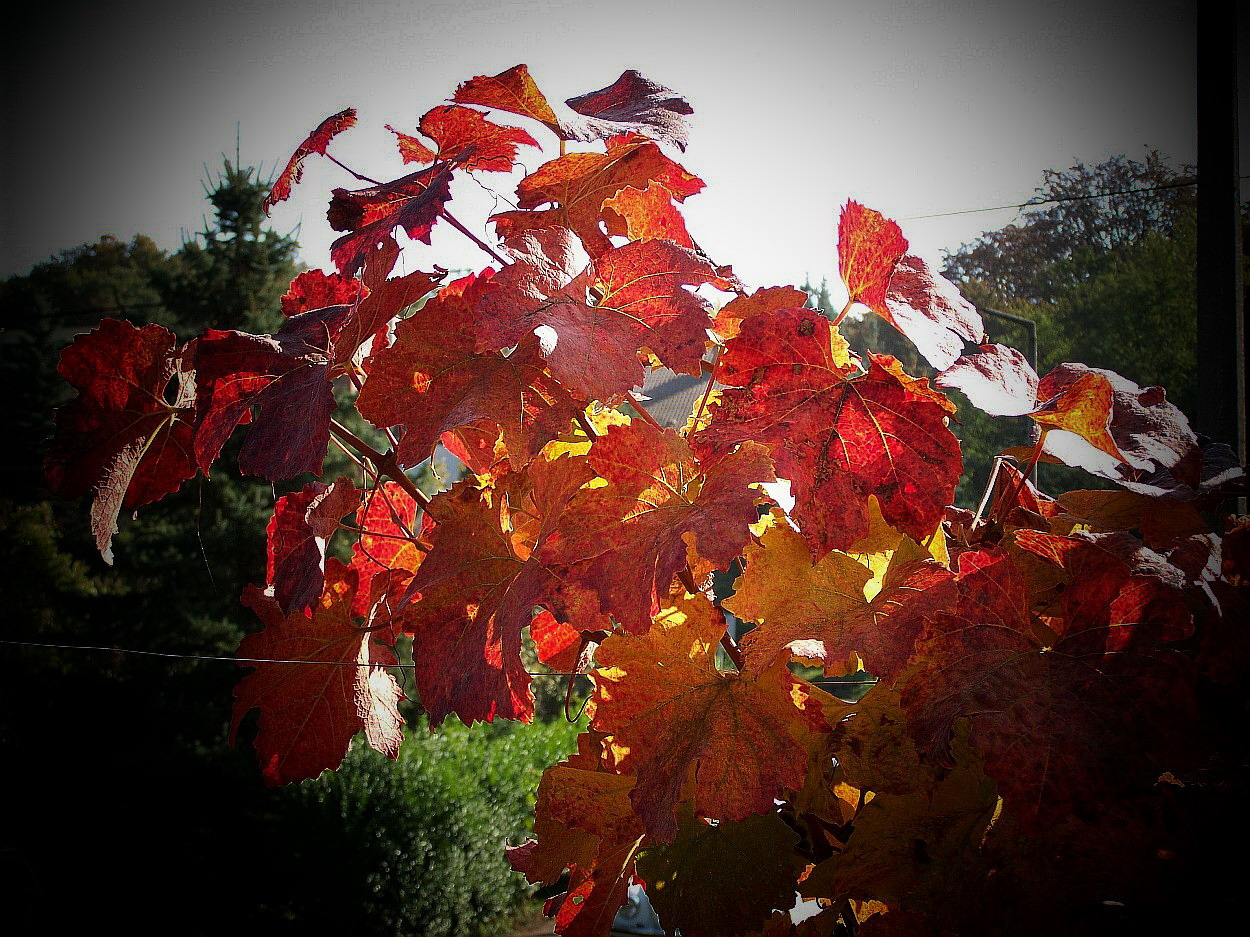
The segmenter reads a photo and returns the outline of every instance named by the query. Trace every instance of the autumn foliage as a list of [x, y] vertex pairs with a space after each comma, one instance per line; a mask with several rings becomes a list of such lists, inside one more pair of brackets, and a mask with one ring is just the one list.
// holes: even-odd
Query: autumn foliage
[[[267, 783], [297, 782], [338, 766], [354, 737], [395, 758], [402, 740], [396, 643], [411, 637], [413, 678], [430, 724], [534, 717], [523, 640], [566, 679], [584, 672], [594, 685], [578, 753], [547, 770], [538, 789], [533, 839], [507, 848], [514, 869], [556, 894], [547, 904], [561, 935], [605, 936], [631, 882], [644, 882], [664, 924], [688, 937], [766, 933], [958, 934], [1095, 932], [1173, 912], [1211, 872], [1221, 834], [1244, 814], [1250, 527], [1217, 511], [1245, 482], [1229, 447], [1197, 437], [1161, 389], [1073, 363], [1039, 377], [1018, 351], [988, 342], [976, 309], [909, 247], [899, 225], [853, 200], [842, 209], [836, 249], [848, 307], [831, 323], [790, 286], [751, 290], [702, 251], [679, 210], [704, 184], [680, 164], [690, 104], [632, 70], [609, 87], [553, 105], [520, 66], [464, 83], [409, 130], [391, 128], [403, 175], [330, 194], [336, 273], [303, 272], [283, 299], [284, 325], [272, 336], [211, 329], [184, 344], [163, 329], [107, 319], [64, 351], [60, 371], [80, 395], [60, 411], [46, 466], [49, 488], [63, 496], [91, 495], [91, 525], [106, 562], [119, 512], [143, 507], [211, 468], [237, 431], [239, 470], [287, 485], [268, 527], [268, 580], [243, 595], [260, 629], [243, 640], [233, 727], [259, 709], [254, 745]], [[949, 506], [962, 469], [950, 390], [992, 415], [1032, 421], [1035, 445], [1000, 459], [980, 511]], [[455, 178], [515, 170], [522, 152], [546, 158], [516, 186], [515, 209], [493, 215], [494, 236], [466, 229], [450, 211]], [[934, 382], [908, 375], [893, 357], [851, 351], [837, 327], [855, 301], [892, 323], [940, 373]], [[660, 428], [633, 394], [657, 367], [707, 377], [707, 390], [682, 432]], [[442, 268], [398, 274], [399, 258], [419, 258], [435, 224], [457, 228], [491, 256], [491, 266], [448, 283]], [[287, 199], [307, 159], [328, 158], [336, 136], [356, 124], [351, 108], [326, 119], [296, 150], [268, 201]], [[1028, 478], [1037, 460], [1064, 461], [1117, 484], [1111, 489], [1044, 494]], [[441, 443], [469, 467], [465, 479], [429, 499], [405, 475]], [[335, 408], [351, 400], [387, 441], [374, 446], [334, 419]], [[331, 441], [353, 454], [358, 475], [316, 481]], [[815, 920], [791, 924], [796, 894], [824, 903]], [[332, 538], [351, 542], [350, 563], [326, 557]], [[714, 571], [737, 577], [729, 597], [711, 590]], [[750, 627], [739, 642], [727, 630], [727, 614]], [[793, 507], [774, 501], [779, 479], [789, 483]]]

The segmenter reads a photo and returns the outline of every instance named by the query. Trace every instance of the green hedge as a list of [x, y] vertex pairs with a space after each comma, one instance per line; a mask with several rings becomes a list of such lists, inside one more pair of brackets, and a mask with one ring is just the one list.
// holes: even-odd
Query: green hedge
[[353, 933], [459, 935], [498, 932], [522, 905], [530, 891], [522, 877], [510, 871], [503, 854], [504, 844], [520, 842], [532, 827], [534, 795], [543, 769], [574, 749], [577, 727], [562, 720], [526, 726], [505, 723], [467, 728], [452, 720], [433, 734], [422, 728], [409, 734], [395, 763], [358, 744], [338, 771], [290, 789], [279, 813], [288, 852], [287, 872], [293, 873], [291, 906], [268, 910], [323, 930], [336, 921]]

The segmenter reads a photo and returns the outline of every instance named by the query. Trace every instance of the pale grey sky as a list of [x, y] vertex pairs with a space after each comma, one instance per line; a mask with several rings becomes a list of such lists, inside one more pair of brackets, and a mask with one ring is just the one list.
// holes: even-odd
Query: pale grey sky
[[[1045, 3], [879, 0], [763, 4], [669, 0], [458, 0], [451, 2], [296, 0], [186, 4], [124, 1], [112, 4], [38, 6], [5, 66], [4, 160], [0, 276], [16, 273], [62, 249], [109, 234], [125, 238], [142, 231], [172, 250], [205, 213], [199, 182], [225, 151], [233, 155], [236, 120], [241, 126], [243, 160], [271, 169], [325, 116], [350, 104], [360, 109], [360, 124], [337, 142], [334, 152], [368, 176], [402, 172], [386, 123], [409, 129], [462, 80], [525, 62], [546, 94], [556, 100], [605, 86], [630, 66], [684, 94], [695, 106], [691, 144], [681, 162], [709, 184], [684, 210], [692, 233], [719, 263], [730, 263], [751, 287], [834, 275], [836, 208], [850, 196], [899, 219], [914, 248], [929, 257], [1013, 219], [1012, 210], [911, 222], [908, 216], [1019, 202], [1030, 197], [1044, 170], [1157, 147], [1179, 164], [1195, 157], [1194, 25], [1191, 3], [1060, 0]], [[282, 231], [300, 226], [305, 262], [330, 269], [325, 206], [330, 187], [354, 183], [325, 161], [310, 160], [304, 182], [272, 218]], [[452, 230], [406, 252], [406, 268], [481, 265], [486, 259]], [[469, 182], [452, 204], [466, 224], [482, 219], [492, 204]], [[485, 173], [480, 178], [511, 196], [515, 182]]]

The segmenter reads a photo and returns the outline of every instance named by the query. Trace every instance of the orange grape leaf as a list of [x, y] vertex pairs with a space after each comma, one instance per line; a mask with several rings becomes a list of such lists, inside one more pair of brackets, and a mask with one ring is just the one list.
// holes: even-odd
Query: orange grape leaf
[[379, 427], [402, 425], [406, 427], [396, 453], [401, 465], [415, 465], [430, 456], [443, 433], [486, 421], [500, 428], [511, 463], [518, 468], [528, 463], [543, 445], [566, 429], [581, 409], [546, 371], [537, 340], [531, 337], [506, 357], [498, 352], [478, 353], [469, 297], [484, 281], [469, 275], [447, 286], [423, 308], [397, 325], [394, 343], [367, 360], [368, 377], [356, 403], [361, 414]]
[[[604, 216], [603, 204], [629, 186], [642, 191], [655, 182], [679, 202], [703, 189], [704, 182], [667, 157], [654, 143], [637, 136], [622, 136], [608, 141], [607, 152], [572, 152], [546, 163], [522, 180], [517, 189], [517, 203], [521, 211], [506, 212], [491, 216], [503, 240], [524, 230], [558, 225], [574, 231], [591, 257], [598, 257], [612, 246], [600, 226]], [[552, 206], [542, 211], [531, 211], [544, 205]]]
[[879, 794], [860, 809], [845, 850], [815, 866], [798, 886], [803, 897], [878, 899], [893, 908], [928, 910], [930, 902], [948, 901], [955, 881], [964, 875], [994, 814], [998, 800], [994, 782], [987, 778], [975, 753], [962, 738], [956, 740], [957, 753], [952, 771], [936, 783], [905, 794]]
[[529, 722], [533, 714], [533, 699], [520, 655], [522, 629], [530, 624], [536, 605], [547, 605], [561, 612], [561, 582], [533, 553], [579, 487], [592, 476], [583, 460], [566, 458], [549, 461], [539, 458], [529, 468], [525, 511], [539, 520], [533, 543], [516, 543], [504, 498], [488, 503], [472, 485], [464, 481], [433, 499], [427, 510], [437, 523], [431, 536], [432, 546], [409, 585], [409, 594], [420, 597], [403, 612], [402, 627], [414, 636], [416, 682], [432, 729], [453, 712], [467, 725], [477, 721], [492, 721], [497, 716]]
[[477, 76], [459, 85], [451, 97], [455, 102], [500, 110], [535, 120], [562, 136], [559, 122], [546, 97], [538, 88], [525, 65], [519, 64], [493, 76]]
[[534, 840], [508, 850], [509, 862], [532, 883], [555, 883], [566, 867], [571, 871], [566, 895], [553, 900], [550, 912], [556, 917], [556, 931], [566, 937], [603, 937], [626, 898], [628, 885], [634, 873], [634, 860], [643, 837], [642, 827], [632, 810], [629, 797], [635, 779], [605, 770], [601, 763], [599, 738], [585, 733], [578, 738], [578, 753], [546, 770], [539, 785], [535, 808]]
[[884, 299], [885, 319], [910, 340], [935, 370], [942, 371], [952, 366], [963, 353], [965, 343], [980, 343], [985, 333], [984, 323], [976, 308], [962, 296], [954, 284], [930, 268], [922, 258], [909, 254], [902, 257], [894, 267]]
[[[900, 682], [902, 700], [916, 745], [931, 758], [949, 763], [948, 739], [957, 718], [971, 717], [973, 746], [985, 755], [985, 772], [998, 782], [1004, 801], [1027, 828], [1036, 829], [1086, 806], [1106, 802], [1133, 780], [1158, 776], [1150, 754], [1168, 757], [1186, 745], [1177, 728], [1189, 708], [1188, 666], [1156, 645], [1184, 633], [1187, 612], [1178, 594], [1146, 576], [1132, 576], [1124, 564], [1093, 544], [1080, 543], [1021, 530], [1016, 543], [1034, 541], [1034, 552], [1067, 567], [1069, 580], [1061, 598], [1062, 617], [1048, 618], [1044, 628], [1035, 625], [1023, 576], [1008, 554], [994, 549], [966, 552], [960, 555], [957, 603], [931, 614], [913, 665]], [[1167, 611], [1164, 623], [1152, 623], [1150, 606]]]
[[355, 572], [332, 558], [327, 564], [326, 591], [310, 614], [296, 608], [284, 616], [275, 599], [254, 585], [245, 590], [243, 600], [265, 624], [264, 630], [244, 637], [237, 652], [243, 666], [255, 668], [237, 684], [229, 739], [233, 745], [242, 718], [255, 706], [262, 710], [254, 744], [266, 784], [275, 785], [317, 777], [323, 770], [338, 768], [354, 736], [363, 729], [370, 746], [393, 759], [398, 757], [403, 721], [396, 706], [403, 697], [396, 682], [383, 668], [397, 664], [392, 652], [372, 641], [372, 633], [357, 626], [351, 612], [357, 581]]
[[930, 559], [896, 551], [880, 588], [870, 601], [864, 590], [873, 578], [871, 571], [853, 556], [833, 550], [813, 566], [804, 538], [783, 523], [766, 532], [760, 543], [746, 546], [746, 570], [735, 584], [735, 594], [722, 604], [741, 619], [759, 624], [743, 638], [743, 652], [755, 666], [766, 666], [784, 652], [823, 663], [829, 675], [842, 674], [847, 656], [858, 653], [870, 673], [888, 680], [907, 662], [922, 628], [924, 612], [952, 597], [947, 586], [953, 575]]
[[610, 400], [643, 383], [644, 369], [639, 357], [640, 346], [654, 352], [666, 366], [682, 373], [699, 375], [710, 322], [708, 303], [691, 289], [719, 279], [714, 269], [693, 252], [667, 241], [638, 241], [608, 251], [578, 274], [573, 266], [575, 250], [568, 232], [557, 227], [524, 233], [506, 244], [516, 260], [484, 286], [476, 306], [479, 352], [513, 346], [535, 331], [547, 367], [560, 383], [585, 399]]
[[422, 117], [419, 125], [421, 133], [436, 142], [437, 150], [431, 150], [418, 139], [387, 125], [387, 129], [394, 133], [404, 163], [419, 162], [449, 161], [470, 171], [510, 172], [515, 165], [518, 145], [539, 146], [530, 134], [519, 128], [502, 126], [487, 120], [480, 112], [458, 105], [441, 105], [433, 108]]
[[775, 797], [804, 786], [811, 735], [828, 729], [819, 705], [781, 661], [761, 671], [724, 672], [717, 669], [715, 652], [724, 630], [724, 617], [702, 594], [683, 599], [660, 614], [647, 634], [640, 636], [618, 633], [609, 636], [598, 649], [592, 728], [609, 736], [605, 746], [614, 769], [638, 778], [629, 798], [648, 833], [659, 841], [672, 842], [679, 829], [673, 812], [689, 774], [694, 773], [694, 810], [697, 816], [729, 821], [772, 810]]
[[750, 439], [767, 445], [781, 477], [790, 479], [795, 502], [792, 514], [816, 559], [833, 549], [847, 549], [870, 530], [868, 496], [876, 496], [886, 522], [917, 540], [929, 538], [951, 499], [962, 468], [958, 443], [945, 422], [953, 407], [924, 380], [908, 377], [893, 358], [870, 354], [868, 373], [851, 378], [856, 362], [835, 328], [816, 312], [796, 310], [776, 310], [744, 320], [740, 334], [727, 345], [721, 359], [721, 382], [730, 386], [719, 398], [709, 426], [695, 435], [696, 452], [722, 451]]
[[775, 310], [786, 309], [805, 309], [808, 298], [807, 293], [793, 287], [768, 287], [759, 289], [749, 296], [740, 295], [731, 300], [716, 313], [713, 326], [716, 333], [726, 340], [734, 338], [739, 334], [742, 322], [751, 317]]
[[842, 767], [846, 782], [857, 788], [880, 793], [906, 794], [927, 786], [930, 774], [922, 764], [907, 729], [906, 719], [897, 690], [883, 682], [873, 687], [855, 706], [853, 711], [834, 727], [833, 746], [838, 764]]
[[686, 567], [689, 549], [718, 568], [727, 568], [750, 537], [749, 527], [758, 517], [757, 505], [767, 497], [752, 485], [773, 480], [770, 463], [759, 446], [747, 445], [719, 459], [697, 464], [686, 442], [671, 430], [660, 431], [643, 421], [612, 427], [592, 444], [588, 463], [608, 484], [580, 492], [563, 521], [547, 540], [542, 554], [548, 562], [574, 567], [569, 577], [599, 594], [600, 607], [631, 632], [645, 633], [655, 612], [664, 604], [675, 575]]
[[[647, 883], [647, 894], [666, 929], [679, 931], [685, 937], [718, 937], [722, 935], [746, 934], [768, 923], [774, 909], [788, 909], [794, 905], [795, 881], [804, 864], [795, 849], [800, 837], [774, 812], [713, 825], [695, 817], [688, 804], [679, 808], [678, 832], [672, 844], [654, 843], [644, 847], [638, 859], [638, 873]], [[750, 887], [730, 889], [709, 886], [723, 879], [725, 869], [735, 868], [745, 857], [750, 857], [752, 870]]]
[[331, 141], [340, 133], [352, 127], [356, 122], [356, 110], [349, 107], [323, 120], [297, 148], [265, 197], [261, 207], [267, 216], [274, 205], [289, 198], [293, 187], [301, 179], [304, 161], [311, 155], [325, 155]]
[[[1112, 413], [1112, 389], [1106, 378], [1100, 374], [1088, 373], [1082, 375], [1028, 414], [1032, 419], [1047, 430], [1058, 430], [1076, 437], [1082, 442], [1108, 456], [1116, 462], [1126, 462], [1125, 458], [1118, 448], [1109, 430]], [[1073, 458], [1067, 447], [1058, 440], [1051, 441], [1048, 436], [1048, 450], [1066, 461]]]
[[1038, 399], [1049, 402], [1040, 410], [1048, 414], [1057, 407], [1064, 410], [1066, 400], [1093, 397], [1090, 414], [1091, 436], [1101, 428], [1098, 418], [1103, 401], [1109, 411], [1106, 426], [1107, 437], [1087, 438], [1076, 428], [1073, 434], [1048, 432], [1045, 450], [1071, 464], [1112, 480], [1140, 494], [1170, 496], [1172, 488], [1199, 486], [1204, 474], [1204, 453], [1185, 415], [1168, 401], [1163, 387], [1142, 387], [1112, 371], [1067, 362], [1056, 367], [1039, 382]]
[[671, 193], [660, 184], [652, 182], [643, 189], [627, 186], [603, 202], [608, 235], [624, 236], [631, 240], [658, 238], [670, 240], [686, 248], [694, 247], [683, 218], [674, 203]]
[[59, 498], [74, 498], [91, 491], [90, 527], [105, 563], [113, 563], [111, 543], [121, 509], [132, 510], [170, 494], [196, 473], [189, 409], [196, 398], [195, 374], [188, 366], [190, 345], [178, 348], [173, 334], [154, 323], [138, 328], [125, 321], [104, 318], [93, 332], [79, 336], [62, 352], [57, 372], [80, 393], [56, 413], [56, 431], [46, 453], [45, 476], [48, 489]]
[[889, 321], [890, 313], [886, 303], [886, 293], [896, 265], [907, 251], [908, 243], [895, 222], [853, 200], [848, 200], [841, 210], [838, 228], [838, 253], [840, 274], [848, 290], [850, 301], [862, 303]]
[[453, 95], [453, 101], [500, 110], [537, 120], [565, 140], [594, 141], [629, 132], [646, 135], [684, 150], [688, 132], [685, 117], [693, 112], [689, 103], [675, 92], [646, 78], [634, 70], [626, 70], [611, 86], [568, 99], [564, 103], [579, 116], [558, 116], [531, 77], [523, 63], [494, 76], [478, 76], [460, 85]]

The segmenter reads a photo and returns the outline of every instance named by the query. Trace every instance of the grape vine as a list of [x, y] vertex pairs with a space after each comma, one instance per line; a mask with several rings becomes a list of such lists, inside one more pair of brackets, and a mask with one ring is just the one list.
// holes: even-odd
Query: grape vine
[[[594, 684], [577, 753], [547, 770], [538, 788], [534, 838], [506, 850], [517, 873], [560, 892], [546, 906], [566, 937], [605, 936], [631, 882], [643, 882], [664, 924], [687, 937], [734, 935], [1100, 933], [1131, 924], [1144, 932], [1230, 877], [1215, 858], [1245, 817], [1250, 520], [1219, 513], [1246, 480], [1229, 447], [1197, 437], [1161, 389], [1072, 362], [1039, 377], [1017, 350], [988, 342], [977, 309], [917, 255], [896, 223], [852, 200], [841, 209], [836, 256], [850, 300], [832, 323], [789, 286], [751, 290], [699, 248], [679, 209], [705, 185], [673, 158], [687, 143], [689, 103], [632, 70], [610, 86], [552, 106], [523, 66], [464, 82], [409, 133], [388, 126], [408, 174], [380, 183], [343, 166], [330, 149], [357, 121], [352, 108], [325, 119], [295, 151], [265, 205], [288, 199], [307, 159], [328, 158], [365, 187], [333, 189], [328, 207], [336, 272], [301, 272], [281, 301], [285, 322], [273, 336], [212, 329], [184, 343], [162, 327], [108, 319], [64, 350], [59, 372], [80, 394], [59, 412], [46, 466], [49, 489], [63, 497], [91, 496], [91, 527], [106, 562], [119, 515], [156, 501], [212, 467], [237, 432], [239, 471], [286, 484], [267, 529], [268, 576], [241, 597], [263, 626], [240, 644], [233, 730], [258, 707], [255, 748], [266, 783], [292, 783], [337, 767], [355, 738], [394, 758], [402, 742], [397, 646], [411, 637], [413, 677], [429, 723], [533, 719], [531, 679], [520, 658], [526, 629], [545, 664]], [[1001, 459], [978, 513], [949, 506], [962, 469], [950, 390], [993, 416], [1032, 421], [1035, 445]], [[514, 170], [522, 146], [551, 157], [517, 184], [515, 205], [477, 232], [450, 213], [453, 179]], [[939, 373], [933, 382], [908, 375], [893, 357], [852, 352], [837, 326], [855, 302], [892, 323]], [[661, 428], [634, 393], [654, 368], [707, 378], [706, 389], [682, 431]], [[475, 242], [491, 265], [450, 282], [443, 268], [392, 276], [402, 253], [418, 256], [439, 223]], [[1037, 460], [1061, 461], [1116, 483], [1115, 489], [1044, 494], [1028, 478]], [[429, 498], [406, 475], [441, 443], [469, 469], [465, 479]], [[333, 417], [350, 400], [387, 442], [373, 445]], [[876, 684], [854, 703], [821, 688], [862, 669]], [[349, 452], [357, 475], [320, 478], [330, 444]], [[821, 899], [823, 911], [798, 925], [788, 915], [797, 897]], [[732, 596], [712, 592], [712, 573], [737, 570]], [[351, 540], [350, 562], [326, 554], [333, 538]], [[787, 480], [794, 502], [785, 511], [768, 492]], [[739, 643], [726, 630], [726, 612], [750, 626]]]

